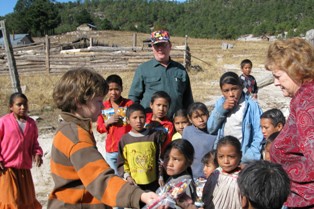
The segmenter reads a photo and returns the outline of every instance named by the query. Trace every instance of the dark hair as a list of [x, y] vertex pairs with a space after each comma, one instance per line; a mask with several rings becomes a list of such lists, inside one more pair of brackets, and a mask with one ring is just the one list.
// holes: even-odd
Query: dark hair
[[240, 156], [241, 157], [242, 157], [241, 144], [237, 138], [233, 136], [229, 135], [227, 136], [225, 136], [220, 139], [219, 140], [217, 144], [217, 150], [222, 146], [226, 145], [230, 145], [234, 147], [235, 147], [236, 151]]
[[178, 140], [170, 141], [172, 142], [168, 144], [165, 150], [163, 159], [165, 160], [166, 159], [169, 157], [169, 152], [170, 154], [171, 149], [175, 148], [177, 149], [183, 154], [189, 165], [187, 170], [190, 175], [193, 176], [192, 173], [191, 165], [192, 165], [194, 158], [194, 148], [193, 146], [188, 140], [184, 139], [176, 139]]
[[27, 95], [23, 95], [25, 94], [18, 92], [16, 92], [12, 94], [11, 95], [9, 99], [9, 107], [10, 107], [14, 104], [14, 100], [17, 98], [22, 98], [28, 102], [28, 100], [26, 96]]
[[219, 166], [217, 160], [216, 154], [216, 150], [212, 150], [210, 151], [204, 155], [202, 159], [201, 158], [201, 162], [205, 165], [211, 162], [213, 162], [216, 167], [218, 167]]
[[281, 132], [277, 131], [279, 132], [275, 132], [270, 135], [269, 136], [266, 140], [266, 145], [264, 146], [266, 146], [274, 141], [279, 134]]
[[270, 119], [273, 126], [275, 127], [279, 124], [281, 123], [284, 127], [286, 120], [283, 114], [279, 109], [275, 108], [271, 109], [270, 109], [264, 112], [260, 117], [262, 120], [262, 118], [269, 119]]
[[127, 106], [126, 114], [126, 118], [128, 118], [129, 119], [131, 114], [136, 111], [141, 111], [145, 116], [145, 109], [142, 105], [138, 103], [135, 103], [133, 104], [128, 107]]
[[189, 117], [192, 117], [192, 115], [196, 110], [200, 110], [206, 114], [207, 115], [209, 115], [209, 113], [208, 109], [205, 104], [204, 104], [200, 102], [195, 102], [191, 104], [190, 104], [188, 108], [187, 113]]
[[173, 120], [175, 117], [187, 117], [187, 111], [184, 109], [180, 109], [176, 111], [173, 116]]
[[229, 84], [239, 86], [242, 88], [243, 86], [242, 82], [238, 75], [235, 73], [230, 71], [225, 73], [220, 77], [220, 87], [221, 89], [224, 84]]
[[105, 96], [108, 91], [108, 85], [105, 79], [100, 74], [93, 70], [85, 68], [80, 68], [76, 69], [73, 69], [66, 72], [60, 79], [56, 85], [53, 91], [53, 98], [56, 106], [60, 109], [65, 112], [77, 111], [77, 105], [78, 103], [82, 104], [86, 104], [90, 100], [97, 96]]
[[166, 99], [170, 107], [171, 102], [171, 98], [168, 93], [167, 93], [164, 91], [157, 91], [152, 95], [151, 100], [151, 104], [153, 104], [156, 99], [161, 98], [162, 98]]
[[123, 84], [122, 80], [120, 76], [116, 74], [111, 74], [113, 75], [109, 75], [106, 80], [106, 81], [109, 85], [111, 83], [115, 83], [118, 84], [121, 88], [123, 85]]
[[248, 59], [244, 59], [245, 60], [242, 60], [240, 65], [241, 67], [241, 69], [245, 66], [243, 65], [250, 64], [252, 68], [253, 64], [252, 61]]
[[240, 172], [237, 180], [241, 195], [246, 197], [255, 209], [280, 209], [287, 198], [290, 192], [290, 181], [288, 175], [280, 165], [266, 161], [261, 160], [259, 161], [253, 161], [246, 165], [244, 169]]

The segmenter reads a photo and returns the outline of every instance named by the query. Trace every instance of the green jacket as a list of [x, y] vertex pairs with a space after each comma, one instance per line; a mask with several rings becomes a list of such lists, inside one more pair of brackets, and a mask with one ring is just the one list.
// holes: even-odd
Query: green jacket
[[181, 64], [170, 59], [170, 62], [167, 68], [162, 65], [154, 58], [144, 63], [139, 66], [135, 73], [128, 97], [133, 101], [139, 103], [145, 107], [145, 108], [149, 108], [152, 95], [157, 91], [164, 91], [168, 93], [171, 98], [171, 102], [169, 110], [167, 116], [172, 119], [173, 114], [179, 109], [183, 108], [187, 109], [190, 104], [193, 103], [193, 97], [188, 74], [185, 68]]

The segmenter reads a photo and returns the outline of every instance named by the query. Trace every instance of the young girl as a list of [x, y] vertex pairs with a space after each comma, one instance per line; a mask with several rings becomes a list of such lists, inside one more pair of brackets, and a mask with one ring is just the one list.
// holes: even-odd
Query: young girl
[[207, 129], [206, 123], [209, 116], [209, 112], [207, 108], [204, 104], [199, 102], [195, 102], [189, 106], [187, 113], [189, 120], [192, 124], [192, 125], [186, 127], [183, 131], [183, 138], [187, 139], [193, 146], [195, 151], [196, 149], [197, 151], [192, 165], [192, 169], [194, 178], [198, 178], [203, 177], [203, 165], [201, 161], [204, 155], [213, 149], [214, 143], [216, 137], [212, 135], [208, 134]]
[[[191, 167], [194, 157], [194, 149], [191, 143], [184, 139], [178, 139], [173, 141], [166, 147], [164, 157], [163, 156], [164, 162], [163, 167], [166, 173], [169, 177], [166, 184], [175, 184], [181, 182], [185, 179], [187, 180], [191, 180], [190, 184], [187, 187], [185, 191], [186, 195], [190, 197], [194, 203], [196, 196], [196, 191], [192, 173]], [[156, 191], [158, 192], [161, 188]]]
[[42, 208], [41, 204], [36, 200], [34, 186], [30, 170], [32, 166], [32, 162], [34, 158], [36, 166], [40, 167], [42, 163], [42, 158], [43, 152], [38, 142], [38, 130], [35, 121], [27, 115], [28, 109], [28, 99], [23, 93], [13, 93], [10, 97], [9, 103], [10, 113], [0, 118], [0, 186], [1, 190], [0, 195], [0, 208], [23, 209], [38, 209]]
[[241, 169], [239, 165], [242, 156], [241, 149], [241, 145], [238, 139], [232, 136], [226, 136], [219, 140], [217, 147], [217, 152], [216, 154], [219, 167], [214, 171], [208, 179], [205, 185], [203, 192], [203, 200], [205, 204], [204, 207], [206, 209], [213, 209], [217, 208], [222, 209], [241, 209], [241, 198], [238, 187], [237, 182], [237, 178], [239, 173]]
[[218, 164], [216, 156], [216, 150], [213, 150], [204, 155], [203, 159], [202, 157], [202, 162], [204, 166], [203, 169], [204, 175], [206, 179], [211, 175], [218, 166]]
[[173, 123], [176, 131], [177, 132], [173, 135], [172, 140], [176, 140], [177, 139], [182, 138], [183, 130], [186, 126], [190, 125], [190, 123], [188, 119], [187, 113], [185, 109], [178, 109], [180, 110], [176, 111], [173, 117]]
[[163, 130], [166, 134], [167, 132], [167, 138], [163, 144], [161, 148], [161, 152], [164, 153], [164, 151], [167, 145], [171, 142], [173, 134], [174, 134], [174, 128], [173, 124], [167, 117], [167, 113], [171, 102], [171, 98], [170, 97], [166, 92], [162, 91], [158, 91], [153, 94], [151, 99], [150, 106], [152, 113], [147, 113], [146, 115], [146, 119], [145, 128], [150, 129], [159, 130]]

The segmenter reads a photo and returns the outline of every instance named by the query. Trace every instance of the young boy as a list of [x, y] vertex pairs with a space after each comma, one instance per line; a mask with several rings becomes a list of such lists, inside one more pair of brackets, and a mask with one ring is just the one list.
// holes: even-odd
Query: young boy
[[155, 191], [159, 187], [158, 182], [158, 163], [160, 156], [160, 147], [164, 140], [166, 136], [163, 131], [157, 131], [150, 129], [144, 129], [145, 121], [145, 111], [144, 107], [137, 103], [128, 107], [126, 114], [127, 121], [131, 126], [131, 130], [128, 134], [123, 135], [119, 143], [118, 168], [118, 172], [120, 176], [121, 176], [131, 184], [136, 184], [144, 190], [148, 190]]
[[108, 90], [108, 86], [104, 78], [99, 74], [88, 69], [81, 68], [70, 70], [63, 75], [53, 91], [53, 98], [58, 108], [62, 110], [60, 117], [60, 124], [54, 137], [52, 146], [50, 167], [55, 186], [49, 197], [48, 204], [48, 209], [63, 208], [79, 208], [92, 209], [90, 208], [104, 209], [110, 206], [115, 206], [133, 208], [139, 208], [140, 204], [140, 200], [146, 203], [153, 201], [159, 197], [154, 192], [146, 193], [137, 186], [129, 184], [119, 177], [115, 175], [113, 170], [111, 169], [97, 149], [95, 139], [92, 133], [92, 122], [95, 122], [100, 114], [103, 107], [102, 102]]
[[281, 166], [281, 165], [262, 160], [260, 161], [252, 161], [239, 173], [238, 182], [239, 187], [242, 198], [241, 204], [243, 209], [281, 209], [288, 196], [290, 192], [290, 181], [288, 176]]
[[114, 74], [109, 76], [108, 76], [106, 80], [109, 87], [108, 95], [109, 99], [105, 101], [104, 100], [102, 114], [98, 116], [97, 123], [97, 131], [100, 133], [107, 133], [106, 140], [105, 145], [106, 143], [105, 149], [106, 151], [105, 158], [110, 167], [114, 169], [117, 175], [117, 164], [118, 150], [118, 146], [120, 139], [123, 135], [131, 130], [131, 127], [126, 121], [125, 115], [127, 107], [134, 103], [131, 100], [123, 98], [121, 94], [123, 90], [122, 80], [120, 76]]
[[240, 78], [243, 83], [243, 90], [246, 94], [251, 96], [253, 99], [257, 99], [258, 88], [257, 85], [256, 80], [251, 74], [252, 69], [253, 65], [250, 59], [245, 59], [243, 61], [242, 59], [241, 65], [240, 63], [242, 73], [240, 76]]
[[279, 109], [274, 108], [266, 111], [260, 116], [260, 122], [264, 139], [267, 139], [272, 133], [276, 132], [281, 131], [283, 127], [285, 124], [286, 120], [283, 114]]
[[264, 148], [264, 152], [261, 154], [263, 154], [262, 159], [266, 160], [267, 161], [271, 161], [270, 158], [270, 149], [271, 145], [276, 138], [279, 134], [281, 132], [277, 131], [279, 132], [275, 132], [270, 135], [266, 140], [266, 143]]

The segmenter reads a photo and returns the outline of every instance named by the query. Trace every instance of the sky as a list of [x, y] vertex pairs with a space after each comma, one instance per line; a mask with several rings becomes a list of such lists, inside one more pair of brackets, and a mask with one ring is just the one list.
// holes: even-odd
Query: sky
[[[17, 0], [0, 0], [0, 16], [3, 16], [9, 13], [12, 13], [17, 2]], [[57, 0], [57, 2], [67, 2], [74, 1], [75, 3], [75, 0]]]

